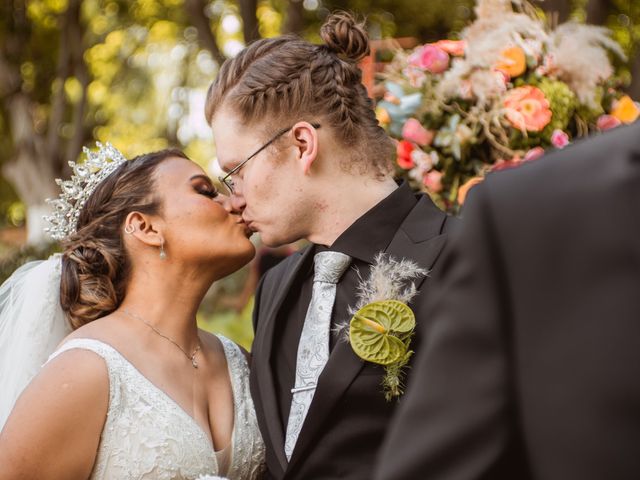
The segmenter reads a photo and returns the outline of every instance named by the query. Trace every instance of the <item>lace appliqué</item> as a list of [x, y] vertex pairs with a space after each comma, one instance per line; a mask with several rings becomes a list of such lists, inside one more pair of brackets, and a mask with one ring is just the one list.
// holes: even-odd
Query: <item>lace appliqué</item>
[[[129, 479], [180, 480], [194, 479], [201, 475], [218, 475], [218, 465], [209, 438], [193, 418], [189, 415], [173, 400], [145, 377], [114, 348], [100, 341], [91, 339], [72, 339], [52, 355], [49, 360], [68, 350], [79, 348], [93, 351], [105, 360], [109, 375], [109, 407], [91, 479]], [[248, 384], [248, 368], [241, 351], [232, 341], [221, 337], [227, 359], [233, 390], [235, 415], [232, 439], [231, 465], [227, 477], [232, 480], [256, 479], [262, 470], [264, 462], [264, 446], [258, 429]]]

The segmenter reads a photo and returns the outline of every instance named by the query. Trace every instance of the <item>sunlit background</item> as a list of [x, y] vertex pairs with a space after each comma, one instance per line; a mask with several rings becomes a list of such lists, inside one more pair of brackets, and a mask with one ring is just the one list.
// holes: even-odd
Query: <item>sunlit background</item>
[[[454, 37], [473, 17], [473, 0], [387, 0], [365, 1], [205, 0], [4, 0], [0, 8], [0, 187], [0, 255], [3, 278], [26, 259], [42, 257], [54, 249], [41, 233], [45, 198], [57, 196], [54, 178], [68, 176], [67, 161], [80, 159], [82, 146], [92, 147], [96, 141], [111, 142], [128, 157], [175, 145], [214, 175], [218, 173], [211, 133], [202, 113], [206, 91], [224, 59], [235, 56], [250, 40], [292, 32], [317, 42], [319, 26], [330, 11], [344, 9], [366, 16], [371, 39], [409, 39], [413, 44]], [[556, 23], [570, 18], [610, 27], [630, 60], [617, 65], [620, 75], [637, 78], [627, 86], [633, 98], [640, 98], [640, 2], [636, 0], [558, 0], [535, 3]], [[201, 310], [201, 323], [212, 330], [223, 331], [248, 347], [251, 340], [249, 317], [251, 302], [245, 288], [251, 266], [214, 286]], [[386, 60], [382, 52], [375, 62]]]

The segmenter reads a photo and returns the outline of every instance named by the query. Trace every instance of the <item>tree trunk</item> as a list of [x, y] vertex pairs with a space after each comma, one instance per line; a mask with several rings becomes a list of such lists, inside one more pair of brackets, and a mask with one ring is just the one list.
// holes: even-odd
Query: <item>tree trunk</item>
[[260, 38], [259, 26], [256, 14], [257, 6], [257, 0], [240, 0], [240, 12], [243, 23], [243, 31], [245, 42], [247, 44]]
[[586, 19], [587, 23], [598, 25], [603, 25], [606, 23], [609, 10], [611, 5], [609, 0], [589, 0], [586, 9]]
[[202, 0], [186, 0], [184, 5], [192, 24], [197, 29], [199, 43], [210, 52], [214, 60], [220, 65], [224, 62], [226, 58], [219, 49], [214, 33], [211, 28], [209, 19], [205, 14], [205, 2]]
[[571, 4], [570, 0], [537, 0], [537, 5], [545, 11], [551, 20], [551, 24], [554, 26], [567, 21], [571, 12]]
[[284, 33], [290, 33], [301, 34], [304, 28], [304, 11], [303, 4], [302, 0], [290, 0], [288, 4], [287, 14], [286, 21], [284, 28]]

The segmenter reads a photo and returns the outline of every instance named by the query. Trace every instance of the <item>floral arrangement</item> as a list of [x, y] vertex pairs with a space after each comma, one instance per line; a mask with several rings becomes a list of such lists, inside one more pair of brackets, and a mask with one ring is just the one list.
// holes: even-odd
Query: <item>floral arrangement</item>
[[605, 28], [568, 22], [553, 29], [548, 28], [539, 13], [525, 0], [478, 0], [475, 10], [477, 19], [461, 32], [461, 40], [444, 40], [420, 46], [410, 51], [398, 50], [383, 74], [385, 93], [377, 105], [378, 120], [397, 141], [397, 172], [408, 179], [414, 188], [428, 192], [442, 208], [455, 212], [463, 202], [470, 187], [480, 182], [487, 172], [513, 166], [538, 158], [549, 148], [563, 148], [577, 138], [635, 121], [640, 115], [640, 107], [622, 92], [615, 77], [610, 54], [624, 59], [624, 53]]

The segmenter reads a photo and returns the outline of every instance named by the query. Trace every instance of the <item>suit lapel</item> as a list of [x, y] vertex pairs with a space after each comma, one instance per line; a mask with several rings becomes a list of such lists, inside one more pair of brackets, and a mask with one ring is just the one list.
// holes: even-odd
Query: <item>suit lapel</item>
[[[324, 369], [319, 378], [318, 386], [289, 463], [289, 471], [303, 457], [306, 449], [314, 444], [313, 440], [334, 407], [362, 369], [365, 363], [353, 352], [350, 343], [341, 341], [336, 344]], [[427, 196], [423, 196], [402, 223], [385, 252], [397, 258], [405, 258], [413, 260], [423, 268], [430, 269], [444, 246], [446, 235], [440, 233], [447, 216], [435, 206]]]
[[268, 438], [275, 452], [283, 472], [287, 469], [287, 462], [284, 450], [284, 435], [277, 400], [274, 378], [271, 366], [271, 358], [273, 346], [273, 338], [279, 311], [294, 281], [309, 255], [313, 252], [313, 248], [308, 248], [298, 254], [293, 264], [280, 281], [280, 285], [274, 290], [275, 293], [264, 317], [260, 318], [256, 335], [260, 339], [254, 352], [259, 361], [254, 363], [257, 373], [257, 383], [260, 391], [261, 403], [268, 432], [262, 432], [268, 434]]

